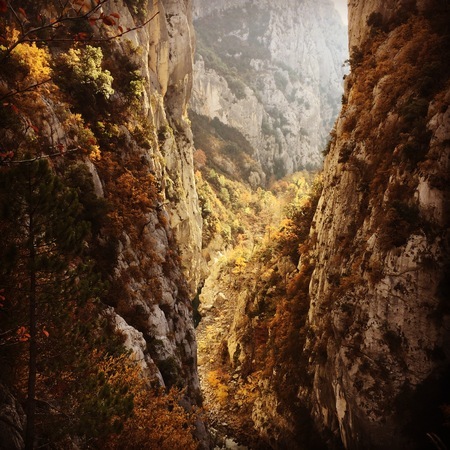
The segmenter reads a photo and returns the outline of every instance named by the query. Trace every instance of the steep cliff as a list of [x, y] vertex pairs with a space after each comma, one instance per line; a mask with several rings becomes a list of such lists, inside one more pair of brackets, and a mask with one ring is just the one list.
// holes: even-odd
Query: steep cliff
[[[190, 4], [181, 4], [177, 1], [165, 1], [149, 5], [146, 14], [151, 17], [157, 14], [149, 25], [127, 35], [125, 40], [115, 43], [115, 52], [126, 54], [130, 45], [139, 50], [138, 68], [145, 76], [145, 89], [142, 114], [144, 119], [141, 125], [151, 143], [140, 145], [131, 138], [121, 151], [132, 160], [137, 157], [141, 160], [142, 170], [155, 177], [159, 186], [159, 203], [154, 210], [138, 210], [140, 230], [133, 230], [138, 224], [129, 223], [130, 230], [124, 229], [119, 238], [118, 264], [114, 271], [115, 280], [124, 287], [126, 295], [111, 299], [117, 311], [132, 326], [143, 333], [147, 346], [146, 350], [157, 363], [163, 363], [162, 377], [169, 386], [184, 379], [189, 381], [192, 396], [199, 394], [195, 363], [196, 350], [189, 295], [195, 292], [200, 273], [201, 220], [196, 193], [192, 159], [192, 136], [187, 122], [186, 110], [192, 82], [193, 37]], [[126, 4], [119, 5], [115, 3], [106, 6], [120, 14], [122, 27], [133, 28], [137, 21], [130, 12]], [[119, 186], [110, 185], [114, 192], [105, 191], [106, 196], [120, 196], [111, 201], [121, 204]], [[180, 260], [185, 270], [181, 273], [175, 258], [179, 248]], [[99, 160], [100, 182], [105, 169]], [[184, 285], [184, 275], [190, 283], [189, 291]]]
[[[222, 267], [215, 280], [207, 283], [205, 293], [213, 305], [230, 304], [234, 315], [221, 348], [224, 367], [241, 387], [232, 393], [245, 417], [245, 426], [251, 438], [270, 448], [426, 449], [443, 448], [450, 443], [448, 425], [450, 344], [449, 339], [449, 170], [450, 94], [448, 6], [437, 2], [366, 2], [350, 1], [350, 73], [346, 78], [342, 109], [331, 135], [323, 172], [323, 186], [285, 222], [245, 258], [244, 269], [229, 272]], [[219, 325], [226, 314], [217, 315]]]
[[[4, 56], [7, 47], [2, 46], [1, 118], [3, 122], [1, 162], [6, 173], [10, 164], [19, 168], [25, 159], [46, 159], [57, 176], [65, 180], [69, 174], [82, 174], [84, 185], [77, 177], [74, 186], [82, 197], [84, 186], [90, 186], [89, 197], [99, 209], [86, 214], [100, 217], [107, 210], [107, 217], [94, 224], [88, 247], [96, 268], [108, 283], [108, 289], [101, 299], [109, 306], [103, 313], [119, 334], [146, 376], [148, 384], [156, 382], [167, 387], [185, 388], [185, 406], [201, 403], [196, 364], [196, 342], [190, 301], [199, 283], [201, 260], [201, 218], [195, 186], [192, 155], [192, 136], [186, 110], [192, 85], [193, 37], [191, 6], [190, 1], [102, 1], [89, 21], [73, 19], [89, 10], [90, 6], [71, 1], [64, 6], [57, 2], [40, 5], [25, 1], [17, 6], [24, 7], [16, 18], [2, 2], [1, 25], [8, 35], [4, 42], [12, 48], [10, 55]], [[39, 12], [37, 28], [43, 24], [45, 31], [68, 34], [40, 37], [39, 49], [24, 35]], [[57, 29], [45, 21], [59, 15], [72, 17], [61, 21], [63, 25]], [[15, 35], [11, 30], [14, 25], [23, 24]], [[65, 23], [75, 24], [68, 31], [64, 28]], [[48, 319], [39, 316], [40, 324]]]
[[311, 303], [307, 328], [309, 335], [306, 348], [310, 353], [312, 389], [309, 395], [315, 422], [341, 439], [346, 448], [432, 448], [437, 439], [447, 439], [441, 408], [448, 403], [449, 347], [448, 285], [449, 275], [449, 102], [450, 98], [449, 67], [448, 5], [436, 2], [353, 2], [349, 4], [351, 62], [352, 70], [346, 81], [345, 102], [336, 126], [324, 168], [324, 191], [318, 205], [313, 227], [315, 268], [310, 285]]
[[321, 152], [324, 146], [327, 134], [337, 114], [342, 90], [343, 62], [347, 57], [344, 27], [330, 1], [279, 2], [251, 1], [229, 2], [214, 2], [198, 1], [193, 5], [196, 17], [195, 25], [198, 37], [193, 92], [191, 107], [197, 114], [218, 119], [242, 132], [254, 148], [254, 158], [261, 164], [267, 175], [274, 174], [278, 177], [305, 168], [318, 168], [322, 160]]

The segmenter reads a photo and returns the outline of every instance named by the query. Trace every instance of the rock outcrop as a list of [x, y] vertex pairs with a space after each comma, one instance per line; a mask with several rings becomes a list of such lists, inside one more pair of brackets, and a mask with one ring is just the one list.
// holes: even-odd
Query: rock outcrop
[[321, 165], [323, 149], [330, 129], [338, 112], [342, 91], [343, 64], [347, 56], [344, 28], [330, 1], [315, 2], [311, 1], [294, 2], [236, 1], [219, 2], [197, 1], [194, 5], [196, 19], [195, 24], [198, 36], [197, 59], [194, 68], [194, 82], [191, 108], [198, 114], [218, 119], [242, 132], [254, 148], [254, 156], [268, 175], [274, 174], [278, 177], [305, 168], [317, 168]]
[[[138, 235], [132, 230], [124, 229], [119, 239], [118, 263], [114, 269], [114, 280], [125, 289], [125, 295], [119, 295], [112, 302], [119, 317], [115, 321], [120, 331], [126, 335], [131, 348], [138, 354], [143, 354], [148, 366], [147, 370], [167, 385], [187, 385], [190, 398], [197, 402], [200, 396], [196, 365], [196, 344], [190, 300], [197, 288], [200, 276], [201, 218], [195, 186], [192, 156], [192, 135], [187, 118], [187, 106], [191, 90], [194, 43], [190, 2], [166, 0], [150, 3], [146, 15], [155, 18], [146, 26], [126, 35], [126, 39], [115, 42], [116, 52], [127, 54], [130, 44], [139, 50], [139, 68], [146, 81], [143, 103], [144, 126], [149, 134], [151, 143], [146, 149], [128, 134], [127, 143], [122, 150], [126, 156], [140, 158], [144, 170], [158, 181], [160, 201], [154, 210], [144, 212], [145, 222]], [[120, 14], [122, 28], [134, 28], [139, 22], [134, 10], [125, 3], [112, 2], [105, 5]], [[98, 168], [100, 181], [104, 170], [100, 161]], [[105, 187], [105, 196], [118, 195]]]
[[445, 438], [441, 408], [448, 401], [449, 347], [448, 283], [449, 275], [449, 187], [450, 87], [447, 61], [449, 45], [447, 24], [450, 17], [448, 5], [419, 2], [367, 2], [351, 1], [350, 6], [350, 40], [352, 72], [346, 79], [345, 103], [336, 125], [330, 152], [325, 161], [323, 195], [318, 205], [312, 234], [315, 240], [315, 269], [310, 283], [309, 337], [306, 347], [310, 353], [312, 391], [307, 395], [316, 424], [323, 430], [330, 430], [348, 449], [433, 448], [432, 443]]

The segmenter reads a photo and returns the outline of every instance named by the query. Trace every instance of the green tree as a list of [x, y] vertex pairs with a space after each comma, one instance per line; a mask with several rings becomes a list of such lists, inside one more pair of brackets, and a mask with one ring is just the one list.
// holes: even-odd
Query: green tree
[[64, 303], [67, 298], [86, 296], [86, 278], [82, 279], [78, 277], [85, 267], [80, 258], [83, 248], [83, 243], [89, 228], [87, 222], [80, 220], [81, 207], [75, 192], [63, 186], [50, 168], [47, 159], [40, 159], [3, 170], [1, 181], [0, 202], [0, 218], [2, 222], [3, 239], [1, 245], [1, 265], [0, 282], [11, 308], [17, 308], [11, 312], [12, 320], [16, 322], [20, 340], [28, 340], [28, 378], [26, 390], [26, 409], [27, 421], [25, 442], [27, 450], [33, 448], [35, 436], [36, 389], [39, 360], [40, 355], [44, 352], [45, 341], [52, 323], [60, 310], [58, 303]]
[[84, 96], [100, 95], [106, 99], [115, 92], [112, 87], [113, 76], [112, 78], [110, 71], [102, 69], [103, 54], [101, 48], [88, 45], [85, 48], [71, 49], [60, 57], [60, 73], [59, 77], [62, 85], [68, 89], [78, 89], [77, 95]]

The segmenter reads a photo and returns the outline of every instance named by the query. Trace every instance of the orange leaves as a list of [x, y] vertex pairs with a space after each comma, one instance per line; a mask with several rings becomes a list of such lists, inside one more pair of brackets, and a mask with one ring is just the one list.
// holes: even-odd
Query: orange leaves
[[[16, 336], [18, 341], [21, 342], [27, 342], [30, 340], [31, 336], [28, 330], [25, 326], [20, 326], [16, 331]], [[51, 335], [50, 334], [46, 328], [45, 324], [41, 330], [43, 335], [47, 338]], [[2, 297], [1, 295], [0, 298]]]
[[19, 6], [18, 10], [21, 15], [26, 19], [27, 17], [27, 15], [24, 9], [20, 7]]
[[[117, 20], [120, 19], [120, 15], [118, 13], [114, 12], [107, 15], [106, 16], [103, 12], [97, 17], [92, 17], [94, 16], [89, 17], [88, 20], [91, 26], [95, 25], [99, 21], [101, 21], [104, 25], [109, 26], [113, 26], [117, 25]], [[119, 31], [123, 32], [122, 31], [122, 27], [119, 27]]]
[[[174, 448], [180, 448], [188, 450], [194, 450], [198, 447], [192, 435], [197, 417], [196, 412], [187, 412], [180, 404], [184, 393], [174, 389], [168, 391], [151, 389], [142, 374], [140, 367], [128, 355], [114, 356], [105, 356], [94, 350], [92, 354], [91, 364], [98, 371], [98, 378], [102, 379], [102, 383], [97, 384], [95, 394], [100, 395], [107, 385], [110, 392], [121, 392], [122, 401], [132, 397], [132, 413], [122, 417], [123, 423], [123, 429], [116, 434], [109, 434], [102, 442], [101, 448], [109, 450], [119, 450], [125, 448], [157, 448], [161, 450], [170, 450]], [[119, 416], [111, 416], [110, 421], [119, 420]]]
[[30, 338], [31, 337], [26, 327], [22, 326], [16, 331], [16, 332], [19, 342], [27, 342]]
[[228, 385], [229, 383], [230, 377], [228, 373], [221, 369], [209, 371], [207, 375], [207, 380], [208, 384], [212, 389], [219, 403], [224, 404], [228, 401], [229, 391]]
[[154, 205], [155, 185], [155, 178], [151, 175], [136, 177], [131, 171], [127, 171], [119, 177], [117, 181], [121, 188], [122, 196], [130, 208], [143, 212]]

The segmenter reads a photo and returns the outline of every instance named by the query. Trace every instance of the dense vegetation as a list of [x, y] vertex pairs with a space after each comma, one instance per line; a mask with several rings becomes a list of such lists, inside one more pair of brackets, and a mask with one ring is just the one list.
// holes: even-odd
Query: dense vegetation
[[[319, 448], [307, 409], [314, 408], [318, 423], [323, 422], [322, 435], [339, 445], [340, 436], [350, 436], [341, 424], [354, 426], [356, 447], [365, 445], [380, 449], [380, 437], [375, 430], [370, 443], [364, 436], [372, 420], [362, 416], [369, 412], [377, 415], [379, 430], [386, 431], [386, 443], [390, 438], [387, 422], [418, 448], [432, 448], [430, 435], [448, 442], [448, 360], [443, 341], [428, 335], [429, 349], [407, 322], [424, 323], [431, 331], [437, 322], [444, 335], [448, 300], [448, 225], [448, 216], [438, 205], [426, 210], [419, 184], [426, 182], [432, 191], [448, 196], [448, 142], [445, 137], [432, 139], [433, 120], [448, 113], [449, 48], [447, 15], [431, 14], [397, 18], [399, 22], [384, 24], [376, 14], [369, 17], [370, 36], [360, 49], [354, 47], [350, 60], [352, 72], [348, 77], [342, 113], [327, 150], [334, 149], [328, 161], [327, 190], [317, 220], [322, 221], [318, 228], [312, 221], [320, 189], [301, 205], [289, 209], [286, 221], [268, 230], [266, 236], [245, 248], [245, 237], [220, 259], [218, 273], [215, 279], [218, 303], [224, 309], [228, 303], [240, 313], [230, 317], [231, 331], [225, 330], [223, 340], [205, 378], [232, 426], [256, 447], [253, 427], [255, 421], [265, 445], [282, 448]], [[346, 414], [355, 412], [355, 416], [338, 421], [339, 395], [336, 390], [341, 368], [349, 380], [342, 398], [347, 401]], [[397, 314], [389, 300], [398, 298], [407, 308], [427, 302], [427, 295], [433, 297], [434, 312], [409, 311]], [[427, 244], [408, 270], [398, 274], [392, 273], [393, 264], [408, 266], [408, 252], [416, 250], [417, 236]], [[415, 348], [423, 350], [431, 374], [413, 363]], [[429, 292], [411, 277], [400, 277], [409, 271], [419, 274], [418, 280], [430, 279]], [[309, 299], [310, 282], [316, 259], [319, 263], [312, 283], [314, 291], [320, 285], [320, 296]], [[416, 386], [411, 380], [413, 371], [421, 376], [428, 377]], [[310, 233], [311, 225], [322, 233], [322, 240]], [[387, 309], [386, 315], [369, 312], [377, 307]], [[339, 221], [333, 218], [333, 208], [339, 209]], [[424, 299], [413, 298], [423, 288]], [[221, 186], [228, 182], [224, 171]], [[374, 314], [380, 323], [371, 324]], [[206, 333], [215, 333], [211, 324]], [[378, 287], [386, 297], [379, 298]], [[307, 317], [311, 302], [313, 312]]]
[[[258, 447], [263, 442], [255, 436], [251, 415], [254, 402], [262, 400], [265, 394], [258, 387], [258, 383], [268, 377], [280, 390], [280, 415], [302, 417], [303, 424], [294, 434], [295, 438], [307, 444], [315, 440], [307, 411], [295, 399], [298, 386], [308, 387], [307, 356], [301, 357], [306, 336], [304, 330], [309, 303], [308, 288], [311, 272], [314, 267], [311, 255], [309, 231], [321, 190], [321, 182], [308, 172], [297, 173], [283, 180], [273, 181], [267, 190], [260, 187], [253, 189], [241, 179], [243, 163], [235, 166], [229, 164], [223, 147], [228, 144], [221, 136], [221, 128], [203, 118], [194, 117], [193, 121], [196, 143], [203, 145], [194, 155], [197, 171], [197, 185], [204, 223], [204, 245], [206, 253], [213, 263], [212, 278], [208, 283], [214, 286], [214, 291], [225, 293], [226, 298], [206, 315], [222, 317], [231, 327], [234, 321], [239, 321], [237, 333], [241, 338], [235, 347], [229, 347], [230, 332], [200, 324], [199, 350], [202, 363], [203, 382], [213, 397], [206, 397], [227, 421], [233, 432], [250, 445]], [[235, 145], [235, 161], [247, 157], [245, 141]], [[238, 317], [224, 313], [227, 309], [245, 308], [245, 312]], [[268, 429], [266, 438], [275, 436], [274, 430]], [[277, 437], [278, 442], [290, 443], [288, 438]], [[297, 269], [299, 258], [302, 265]]]
[[[120, 240], [126, 228], [132, 241], [142, 241], [142, 231], [161, 198], [156, 180], [143, 156], [156, 142], [156, 130], [142, 117], [139, 101], [143, 93], [144, 79], [139, 70], [138, 50], [129, 43], [126, 55], [114, 52], [114, 43], [109, 36], [122, 33], [118, 14], [103, 15], [98, 8], [104, 1], [89, 9], [77, 2], [48, 2], [44, 5], [23, 1], [19, 2], [0, 2], [0, 146], [0, 229], [3, 237], [0, 244], [0, 382], [23, 405], [26, 418], [20, 417], [23, 427], [26, 421], [25, 446], [29, 449], [38, 447], [57, 448], [140, 448], [145, 445], [157, 448], [197, 448], [193, 435], [195, 416], [180, 406], [182, 384], [165, 393], [142, 374], [140, 364], [124, 345], [124, 336], [114, 328], [114, 317], [107, 305], [117, 305], [118, 300], [127, 301], [127, 272], [114, 278]], [[135, 2], [135, 15], [145, 21], [145, 2]], [[180, 273], [179, 262], [176, 258], [164, 270], [168, 273]], [[93, 166], [105, 181], [101, 188], [93, 182]], [[139, 267], [133, 277], [142, 279], [148, 275], [149, 267]], [[149, 298], [158, 298], [157, 286], [152, 287]], [[151, 243], [144, 240], [139, 246], [147, 245], [146, 252], [152, 252]], [[162, 228], [167, 227], [167, 219], [159, 214]], [[161, 260], [153, 263], [162, 271]], [[172, 238], [171, 245], [175, 255], [176, 245]]]

